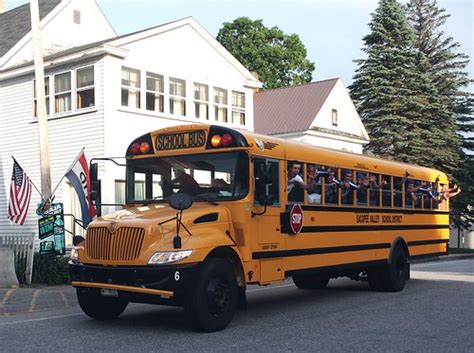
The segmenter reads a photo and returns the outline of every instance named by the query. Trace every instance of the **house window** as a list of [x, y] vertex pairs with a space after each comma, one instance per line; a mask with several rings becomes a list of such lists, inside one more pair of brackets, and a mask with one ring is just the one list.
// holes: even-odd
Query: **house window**
[[76, 24], [80, 24], [81, 22], [81, 12], [78, 10], [73, 10], [73, 22]]
[[332, 124], [333, 126], [337, 126], [338, 124], [338, 113], [336, 109], [332, 109]]
[[90, 66], [76, 70], [76, 85], [77, 109], [83, 109], [93, 107], [95, 106], [95, 99], [94, 76], [94, 66]]
[[151, 111], [160, 112], [164, 112], [164, 79], [163, 75], [154, 74], [154, 73], [147, 72], [146, 83], [146, 109]]
[[125, 67], [122, 67], [122, 85], [121, 94], [122, 106], [125, 106], [135, 108], [140, 108], [140, 72], [141, 71]]
[[245, 94], [241, 92], [232, 91], [232, 123], [235, 124], [245, 125]]
[[186, 103], [185, 99], [186, 95], [186, 85], [185, 81], [180, 79], [174, 78], [170, 78], [169, 90], [170, 92], [170, 113], [172, 114], [184, 116], [186, 115]]
[[209, 120], [209, 103], [208, 105], [209, 98], [208, 85], [198, 83], [194, 83], [194, 98], [195, 114], [195, 118]]
[[[46, 106], [46, 110], [48, 116], [50, 113], [50, 92], [49, 77], [45, 77], [45, 90]], [[36, 82], [34, 79], [33, 83], [34, 91], [34, 116], [37, 117], [37, 108], [36, 89]]]
[[214, 87], [214, 100], [215, 120], [218, 121], [222, 122], [226, 122], [228, 121], [227, 116], [227, 106], [228, 102], [227, 97], [227, 90], [226, 90], [222, 88]]
[[71, 111], [71, 72], [68, 72], [60, 74], [54, 76], [55, 101], [55, 113], [63, 113]]

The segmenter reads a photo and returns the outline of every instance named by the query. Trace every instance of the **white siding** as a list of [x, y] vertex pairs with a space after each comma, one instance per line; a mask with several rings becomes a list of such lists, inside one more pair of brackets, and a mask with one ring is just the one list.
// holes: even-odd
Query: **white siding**
[[[8, 193], [12, 169], [12, 160], [9, 156], [14, 156], [31, 179], [40, 190], [41, 186], [39, 152], [38, 125], [33, 118], [33, 75], [28, 75], [3, 83], [0, 87], [0, 152], [0, 235], [9, 232], [37, 232], [37, 217], [35, 213], [36, 205], [41, 200], [37, 192], [33, 190], [29, 213], [26, 224], [21, 227], [10, 223], [7, 218]], [[96, 108], [93, 112], [50, 119], [48, 123], [52, 188], [54, 189], [80, 150], [84, 147], [87, 158], [104, 156], [104, 132], [102, 80], [103, 76], [102, 61], [95, 63]], [[57, 188], [55, 202], [63, 202], [63, 190], [61, 185]], [[66, 68], [58, 68], [58, 72], [63, 72]], [[82, 63], [78, 63], [78, 67], [84, 66]], [[75, 215], [80, 218], [81, 214]]]
[[[62, 50], [113, 37], [115, 34], [112, 28], [95, 2], [91, 0], [71, 0], [59, 5], [42, 20], [41, 25], [44, 55], [47, 55]], [[8, 53], [8, 57], [2, 58], [7, 61], [2, 65], [2, 69], [24, 62], [29, 61], [33, 59], [31, 33], [29, 33]], [[75, 24], [73, 20], [73, 10], [79, 10], [81, 14], [81, 24]]]

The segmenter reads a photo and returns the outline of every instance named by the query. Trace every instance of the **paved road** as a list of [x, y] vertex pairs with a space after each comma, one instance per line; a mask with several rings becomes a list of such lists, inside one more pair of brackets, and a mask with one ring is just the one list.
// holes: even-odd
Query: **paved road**
[[66, 287], [56, 287], [0, 291], [0, 352], [49, 352], [53, 350], [65, 350], [69, 352], [89, 352], [94, 351], [123, 352], [223, 352], [375, 352], [470, 352], [474, 346], [474, 259], [447, 262], [427, 263], [412, 266], [412, 278], [402, 293], [381, 293], [369, 291], [366, 284], [343, 279], [332, 280], [327, 289], [315, 291], [298, 290], [289, 280], [276, 286], [251, 288], [248, 293], [248, 310], [238, 312], [228, 329], [221, 332], [206, 334], [191, 331], [181, 309], [135, 304], [130, 305], [120, 319], [104, 322], [95, 321], [82, 314], [75, 301], [73, 289]]

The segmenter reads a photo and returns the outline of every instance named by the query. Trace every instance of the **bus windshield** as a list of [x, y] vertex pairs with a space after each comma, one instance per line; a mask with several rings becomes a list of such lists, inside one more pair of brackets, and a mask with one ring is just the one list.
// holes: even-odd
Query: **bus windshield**
[[190, 195], [194, 201], [217, 201], [241, 199], [248, 194], [249, 182], [249, 165], [247, 152], [235, 151], [227, 152], [147, 158], [127, 161], [127, 203], [140, 203], [159, 202], [165, 200], [174, 193], [182, 192]]

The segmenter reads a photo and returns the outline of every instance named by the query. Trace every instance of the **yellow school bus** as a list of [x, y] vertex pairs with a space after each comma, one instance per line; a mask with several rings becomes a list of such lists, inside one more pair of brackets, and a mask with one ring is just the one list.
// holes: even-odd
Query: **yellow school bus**
[[[184, 306], [186, 312], [198, 328], [205, 331], [219, 331], [229, 324], [238, 306], [245, 303], [245, 291], [248, 285], [266, 285], [279, 282], [291, 277], [297, 287], [308, 290], [326, 287], [330, 279], [343, 276], [366, 281], [373, 290], [396, 292], [402, 290], [409, 277], [409, 263], [411, 259], [447, 254], [449, 237], [449, 204], [437, 201], [438, 190], [448, 184], [447, 175], [436, 170], [327, 149], [213, 125], [196, 124], [162, 129], [145, 134], [132, 142], [126, 152], [126, 203], [120, 211], [97, 218], [88, 227], [85, 237], [76, 237], [70, 263], [70, 274], [81, 307], [86, 314], [99, 320], [119, 317], [129, 302]], [[91, 172], [91, 178], [96, 181], [95, 172]]]

